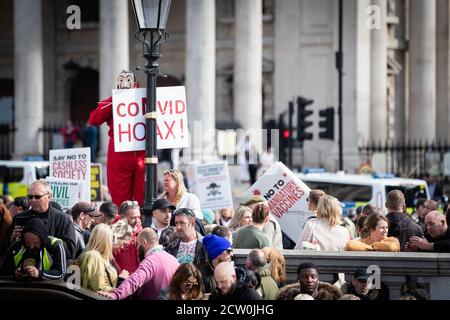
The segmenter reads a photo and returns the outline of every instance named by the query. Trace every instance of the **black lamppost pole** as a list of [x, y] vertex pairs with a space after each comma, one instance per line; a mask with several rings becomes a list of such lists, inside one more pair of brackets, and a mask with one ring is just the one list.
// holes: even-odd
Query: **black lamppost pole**
[[157, 197], [157, 166], [158, 162], [157, 149], [156, 120], [156, 80], [159, 74], [157, 60], [160, 56], [160, 45], [167, 39], [167, 35], [165, 28], [171, 0], [132, 0], [132, 4], [138, 28], [135, 34], [135, 38], [143, 44], [143, 55], [147, 62], [143, 69], [147, 76], [146, 121], [145, 164], [145, 194], [144, 203], [141, 209], [143, 220], [143, 227], [149, 227], [151, 223], [151, 208], [153, 203]]

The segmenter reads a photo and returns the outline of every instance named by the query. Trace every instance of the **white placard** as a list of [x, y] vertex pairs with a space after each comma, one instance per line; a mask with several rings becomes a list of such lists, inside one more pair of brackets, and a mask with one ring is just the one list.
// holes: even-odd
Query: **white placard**
[[[114, 147], [116, 152], [135, 151], [145, 150], [146, 130], [146, 121], [145, 117], [146, 107], [146, 98], [147, 92], [144, 87], [139, 89], [116, 89], [112, 90], [113, 108], [114, 136]], [[157, 126], [156, 130], [157, 138], [157, 149], [178, 148], [184, 148], [189, 147], [189, 139], [187, 117], [186, 95], [184, 86], [175, 86], [173, 87], [161, 87], [156, 89], [157, 103], [156, 109], [157, 115]]]
[[84, 181], [84, 191], [79, 200], [90, 202], [91, 200], [91, 190], [90, 183], [91, 179], [90, 168], [91, 163], [90, 156], [90, 148], [72, 148], [70, 149], [64, 149], [50, 150], [49, 155], [50, 167], [49, 176], [53, 179], [64, 179]]
[[279, 221], [282, 229], [293, 241], [297, 241], [300, 232], [309, 214], [306, 200], [311, 189], [304, 183], [290, 170], [282, 162], [276, 162], [253, 184], [245, 194], [246, 199], [258, 194], [267, 200], [271, 212]]
[[84, 181], [78, 180], [58, 179], [54, 179], [47, 177], [45, 180], [49, 182], [52, 192], [52, 200], [58, 203], [63, 209], [65, 211], [72, 208], [77, 202], [81, 201], [83, 195], [84, 198], [85, 189]]
[[222, 162], [203, 164], [194, 164], [190, 166], [190, 181], [192, 181], [191, 188], [198, 197], [202, 208], [215, 210], [227, 208], [233, 208], [233, 204], [228, 166], [227, 162]]

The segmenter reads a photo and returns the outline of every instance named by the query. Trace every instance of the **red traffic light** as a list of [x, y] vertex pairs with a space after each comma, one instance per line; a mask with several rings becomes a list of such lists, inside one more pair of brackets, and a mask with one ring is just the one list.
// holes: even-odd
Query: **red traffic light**
[[290, 131], [287, 129], [286, 128], [283, 132], [283, 136], [286, 140], [287, 139], [290, 137]]

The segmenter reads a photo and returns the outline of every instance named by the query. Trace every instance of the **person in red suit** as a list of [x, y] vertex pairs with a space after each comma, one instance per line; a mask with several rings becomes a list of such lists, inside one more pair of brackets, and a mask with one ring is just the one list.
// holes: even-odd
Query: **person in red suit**
[[[112, 200], [119, 207], [125, 200], [133, 200], [142, 205], [144, 197], [145, 163], [144, 164], [145, 151], [115, 152], [114, 147], [114, 142], [112, 102], [112, 95], [108, 98], [97, 103], [97, 108], [91, 111], [88, 122], [92, 125], [99, 126], [106, 122], [109, 128], [108, 134], [109, 140], [107, 162], [107, 181]], [[130, 89], [139, 87], [134, 74], [130, 71], [124, 70], [119, 75], [117, 82], [117, 89]]]

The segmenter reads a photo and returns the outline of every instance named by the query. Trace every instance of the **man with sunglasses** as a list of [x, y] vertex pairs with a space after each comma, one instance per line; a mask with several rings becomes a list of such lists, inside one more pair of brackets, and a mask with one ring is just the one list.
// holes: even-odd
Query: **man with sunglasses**
[[46, 227], [48, 235], [59, 239], [63, 241], [67, 259], [73, 259], [75, 255], [76, 245], [75, 230], [72, 221], [68, 215], [50, 205], [50, 203], [52, 196], [50, 185], [45, 180], [39, 180], [32, 183], [28, 189], [28, 198], [30, 209], [20, 213], [15, 216], [13, 222], [13, 231], [11, 239], [12, 241], [19, 240], [23, 228], [28, 221], [33, 218], [36, 217], [41, 219]]
[[197, 265], [205, 260], [205, 250], [203, 244], [203, 236], [195, 230], [196, 218], [195, 212], [191, 209], [183, 208], [179, 208], [173, 212], [177, 238], [164, 249], [177, 258], [180, 264], [183, 263], [193, 263]]

